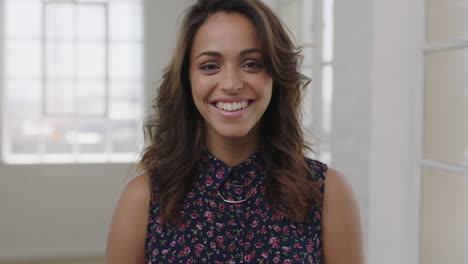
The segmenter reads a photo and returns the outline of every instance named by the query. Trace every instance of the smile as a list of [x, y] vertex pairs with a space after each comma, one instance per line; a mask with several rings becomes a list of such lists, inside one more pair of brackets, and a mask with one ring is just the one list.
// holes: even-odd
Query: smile
[[242, 100], [244, 101], [236, 102], [218, 102], [215, 104], [216, 108], [220, 109], [224, 111], [232, 112], [240, 110], [246, 108], [250, 103], [250, 101], [248, 100]]

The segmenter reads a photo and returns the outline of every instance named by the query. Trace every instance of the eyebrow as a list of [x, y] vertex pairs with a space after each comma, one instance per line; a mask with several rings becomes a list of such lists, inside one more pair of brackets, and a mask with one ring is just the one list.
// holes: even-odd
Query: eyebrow
[[[219, 52], [213, 51], [205, 51], [198, 55], [196, 58], [197, 59], [202, 56], [223, 57], [221, 56], [223, 55]], [[259, 49], [257, 48], [253, 48], [251, 49], [247, 49], [240, 52], [240, 56], [245, 56], [245, 55], [258, 52], [258, 53], [262, 53], [263, 52]]]

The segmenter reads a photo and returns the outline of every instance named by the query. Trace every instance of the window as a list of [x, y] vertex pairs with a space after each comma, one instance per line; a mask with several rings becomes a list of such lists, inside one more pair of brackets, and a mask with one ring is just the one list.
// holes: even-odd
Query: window
[[467, 1], [451, 0], [426, 0], [426, 46], [424, 50], [424, 96], [423, 147], [421, 165], [422, 169], [421, 252], [421, 263], [439, 263], [443, 262], [458, 263], [468, 263], [468, 132], [468, 79], [467, 75], [468, 63], [468, 5]]
[[4, 64], [2, 105], [2, 160], [7, 163], [119, 162], [127, 162], [135, 160], [138, 147], [142, 145], [143, 101], [143, 35], [142, 0], [5, 0]]
[[307, 93], [303, 101], [303, 123], [306, 139], [313, 143], [314, 151], [320, 160], [328, 164], [331, 162], [330, 141], [332, 109], [333, 81], [333, 10], [334, 0], [266, 0], [265, 2], [275, 9], [292, 32], [295, 37], [298, 44], [307, 44], [303, 50], [304, 59], [302, 67], [302, 72], [313, 80], [307, 89]]

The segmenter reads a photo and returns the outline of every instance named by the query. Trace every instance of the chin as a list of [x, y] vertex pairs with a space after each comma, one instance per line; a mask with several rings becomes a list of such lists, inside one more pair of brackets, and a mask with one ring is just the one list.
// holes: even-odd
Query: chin
[[253, 129], [252, 127], [248, 127], [242, 128], [237, 126], [236, 128], [231, 127], [215, 128], [214, 130], [218, 136], [222, 138], [229, 139], [240, 139], [248, 137], [251, 133]]

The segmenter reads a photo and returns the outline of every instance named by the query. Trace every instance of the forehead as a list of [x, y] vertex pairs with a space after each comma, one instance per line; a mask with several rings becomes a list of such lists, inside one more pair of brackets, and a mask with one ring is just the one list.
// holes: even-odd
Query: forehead
[[247, 49], [256, 48], [261, 49], [261, 44], [258, 32], [254, 25], [245, 15], [238, 13], [229, 13], [221, 12], [210, 16], [204, 25], [202, 25], [196, 34], [194, 40], [191, 53], [194, 54], [210, 50], [222, 52], [227, 52], [231, 51], [235, 52]]

